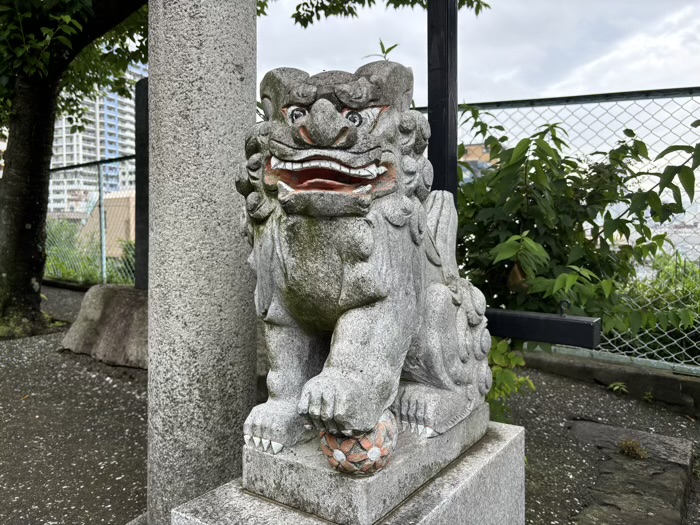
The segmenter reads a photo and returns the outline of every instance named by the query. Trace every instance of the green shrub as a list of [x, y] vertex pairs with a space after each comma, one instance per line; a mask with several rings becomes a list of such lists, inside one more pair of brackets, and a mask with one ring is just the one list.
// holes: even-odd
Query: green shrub
[[[545, 125], [540, 131], [509, 148], [502, 126], [488, 126], [475, 109], [467, 109], [463, 115], [489, 150], [493, 166], [475, 175], [472, 182], [460, 184], [458, 250], [459, 257], [469, 263], [463, 268], [467, 277], [484, 292], [491, 307], [550, 313], [558, 312], [563, 301], [570, 303], [570, 314], [602, 317], [604, 332], [633, 330], [667, 321], [669, 328], [686, 330], [694, 325], [699, 314], [678, 303], [668, 305], [665, 316], [652, 308], [641, 311], [627, 294], [637, 274], [637, 268], [660, 252], [666, 241], [665, 234], [654, 234], [647, 224], [649, 218], [660, 224], [683, 210], [681, 186], [692, 199], [695, 181], [694, 171], [700, 164], [700, 146], [675, 146], [664, 151], [657, 159], [671, 152], [687, 153], [685, 163], [667, 166], [662, 173], [647, 173], [639, 168], [650, 162], [646, 145], [630, 129], [611, 151], [588, 158], [567, 156], [566, 132], [558, 125]], [[512, 370], [521, 364], [515, 352], [519, 345], [513, 343], [506, 352], [501, 342], [496, 342], [491, 354], [495, 385], [513, 383]], [[505, 368], [494, 361], [511, 352]], [[504, 390], [493, 388], [491, 399], [502, 398]], [[639, 183], [651, 177], [658, 181], [651, 188]], [[662, 202], [662, 191], [672, 195], [672, 202]], [[472, 170], [468, 163], [460, 162], [465, 170]]]

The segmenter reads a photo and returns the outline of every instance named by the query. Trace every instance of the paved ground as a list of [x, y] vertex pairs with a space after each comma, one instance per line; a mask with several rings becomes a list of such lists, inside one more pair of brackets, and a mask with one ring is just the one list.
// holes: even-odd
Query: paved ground
[[146, 371], [102, 365], [85, 356], [57, 352], [62, 333], [0, 343], [0, 525], [89, 525], [106, 524], [123, 525], [145, 508], [146, 406]]
[[[102, 365], [88, 357], [58, 351], [62, 333], [0, 343], [0, 525], [124, 525], [145, 508], [146, 406], [146, 371]], [[588, 488], [595, 480], [602, 455], [595, 447], [577, 442], [568, 429], [571, 420], [584, 419], [693, 440], [698, 457], [700, 438], [700, 424], [657, 404], [640, 401], [615, 394], [602, 387], [532, 370], [530, 374], [538, 391], [514, 398], [510, 403], [512, 422], [527, 427], [527, 519], [531, 525], [566, 525], [588, 502]], [[47, 306], [57, 318], [70, 320], [75, 318], [82, 294], [64, 290], [46, 289]], [[700, 524], [700, 479], [694, 476], [687, 525]]]
[[[568, 429], [571, 420], [583, 419], [670, 436], [688, 439], [694, 442], [695, 458], [700, 451], [700, 425], [695, 421], [655, 403], [648, 403], [612, 393], [603, 387], [533, 370], [527, 370], [538, 391], [513, 398], [510, 403], [512, 422], [526, 427], [527, 485], [527, 523], [533, 525], [568, 525], [588, 501], [588, 487], [592, 486], [597, 476], [597, 466], [604, 455], [593, 446], [583, 444], [574, 438]], [[700, 524], [700, 478], [693, 476], [686, 525]]]
[[74, 322], [79, 312], [84, 293], [70, 290], [42, 285], [42, 292], [44, 296], [42, 303], [42, 309], [56, 319], [70, 322]]

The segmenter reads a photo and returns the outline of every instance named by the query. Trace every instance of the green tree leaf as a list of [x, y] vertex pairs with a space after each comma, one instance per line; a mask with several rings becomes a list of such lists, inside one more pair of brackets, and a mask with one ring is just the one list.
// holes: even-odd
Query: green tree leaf
[[680, 182], [689, 198], [692, 202], [694, 200], [695, 184], [695, 174], [693, 170], [689, 167], [684, 165], [680, 168], [679, 177]]
[[670, 153], [678, 151], [682, 151], [688, 153], [693, 153], [694, 150], [692, 146], [682, 145], [674, 145], [666, 148], [660, 153], [656, 156], [655, 160], [660, 160], [666, 156]]

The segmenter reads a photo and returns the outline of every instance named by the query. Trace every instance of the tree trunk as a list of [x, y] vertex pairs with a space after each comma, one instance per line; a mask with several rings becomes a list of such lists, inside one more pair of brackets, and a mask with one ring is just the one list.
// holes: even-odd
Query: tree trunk
[[5, 156], [5, 167], [0, 183], [0, 324], [19, 321], [25, 325], [23, 332], [31, 334], [44, 327], [44, 318], [40, 311], [41, 296], [40, 292], [46, 258], [46, 223], [49, 187], [49, 170], [51, 160], [59, 80], [42, 79], [36, 80], [19, 77], [16, 81], [16, 86], [9, 126], [9, 136]]

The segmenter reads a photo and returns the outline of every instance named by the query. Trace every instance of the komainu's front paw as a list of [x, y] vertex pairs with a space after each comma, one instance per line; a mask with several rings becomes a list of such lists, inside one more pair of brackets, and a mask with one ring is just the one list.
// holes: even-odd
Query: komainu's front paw
[[247, 446], [258, 448], [276, 454], [286, 447], [291, 447], [305, 438], [307, 421], [297, 413], [295, 403], [269, 400], [265, 403], [254, 407], [244, 424], [244, 439]]
[[318, 430], [349, 435], [366, 432], [374, 428], [386, 407], [387, 399], [381, 395], [382, 389], [375, 383], [369, 383], [348, 377], [325, 369], [322, 373], [308, 381], [302, 391], [298, 406], [298, 412], [309, 419]]

